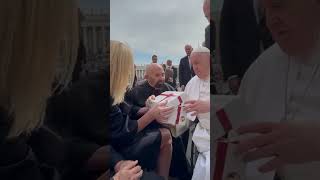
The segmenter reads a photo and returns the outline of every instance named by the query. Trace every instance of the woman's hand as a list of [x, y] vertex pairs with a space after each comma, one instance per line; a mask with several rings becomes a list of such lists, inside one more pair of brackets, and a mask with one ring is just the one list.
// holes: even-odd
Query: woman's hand
[[122, 166], [118, 172], [113, 176], [114, 180], [138, 180], [142, 177], [143, 171], [139, 165], [138, 166], [138, 161], [126, 161], [126, 163], [122, 165]]
[[120, 171], [122, 169], [127, 166], [130, 166], [132, 164], [136, 164], [136, 161], [128, 160], [121, 160], [123, 161], [119, 161], [115, 166], [114, 169], [116, 173]]
[[302, 122], [296, 123], [290, 122], [292, 123], [258, 123], [240, 127], [237, 131], [240, 135], [250, 133], [259, 133], [260, 135], [241, 141], [237, 148], [237, 154], [244, 154], [244, 161], [251, 161], [263, 158], [274, 158], [259, 168], [260, 172], [268, 172], [281, 167], [286, 164], [291, 164], [302, 163], [320, 160], [320, 141], [317, 139], [320, 135], [320, 124], [312, 122]]

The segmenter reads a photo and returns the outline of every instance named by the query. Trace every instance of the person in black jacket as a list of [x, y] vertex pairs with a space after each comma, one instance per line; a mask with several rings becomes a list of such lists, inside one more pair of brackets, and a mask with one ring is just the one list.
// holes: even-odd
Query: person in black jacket
[[[124, 111], [128, 115], [133, 119], [139, 119], [150, 110], [145, 103], [149, 97], [153, 95], [157, 96], [166, 91], [175, 91], [175, 89], [167, 83], [165, 83], [165, 79], [164, 70], [161, 65], [154, 63], [147, 65], [145, 77], [146, 81], [143, 83], [133, 88], [126, 93], [124, 105], [126, 103], [131, 107]], [[172, 164], [170, 168], [170, 176], [174, 177], [178, 177], [182, 179], [189, 179], [191, 176], [190, 166], [189, 165], [185, 154], [189, 138], [189, 131], [184, 132], [181, 136], [182, 137], [172, 138], [173, 145]], [[145, 129], [149, 131], [156, 131], [164, 127], [162, 125], [156, 121], [152, 121]]]
[[220, 31], [220, 39], [221, 61], [223, 71], [225, 80], [226, 80], [232, 76], [238, 76], [241, 80], [243, 76], [249, 67], [255, 60], [259, 56], [261, 52], [269, 47], [274, 43], [271, 35], [266, 26], [265, 20], [265, 16], [262, 12], [258, 14], [258, 9], [255, 4], [261, 1], [257, 0], [244, 0], [240, 1], [236, 0], [224, 0], [223, 7], [221, 12]]
[[216, 32], [215, 25], [212, 19], [211, 15], [211, 11], [210, 0], [204, 0], [203, 7], [203, 12], [205, 16], [209, 23], [209, 24], [205, 29], [205, 36], [204, 47], [208, 47], [206, 48], [210, 49], [211, 53], [215, 50], [215, 34]]
[[209, 24], [205, 29], [205, 40], [203, 44], [204, 44], [203, 46], [209, 49], [210, 49], [211, 57], [210, 69], [211, 75], [210, 93], [212, 94], [216, 94], [217, 92], [216, 88], [213, 82], [214, 76], [213, 72], [214, 62], [215, 43], [216, 39], [216, 29], [215, 24], [212, 18], [211, 13], [211, 8], [210, 4], [211, 0], [205, 0], [203, 4], [203, 11], [205, 16], [209, 23]]
[[165, 128], [155, 129], [144, 129], [147, 126], [155, 120], [159, 122], [166, 121], [169, 114], [173, 112], [173, 108], [165, 107], [166, 102], [163, 102], [153, 107], [141, 117], [137, 120], [131, 119], [127, 116], [124, 116], [120, 105], [123, 101], [126, 90], [129, 83], [129, 77], [133, 77], [134, 73], [133, 56], [130, 48], [126, 45], [118, 41], [111, 41], [110, 72], [110, 103], [109, 105], [110, 111], [109, 115], [111, 128], [111, 143], [116, 150], [123, 154], [126, 159], [139, 160], [139, 164], [144, 168], [151, 169], [155, 169], [158, 175], [168, 179], [170, 164], [171, 163], [172, 143], [171, 135], [169, 130]]
[[137, 119], [143, 116], [149, 109], [146, 105], [145, 103], [148, 98], [152, 95], [153, 95], [157, 96], [166, 91], [175, 91], [175, 90], [172, 86], [165, 82], [165, 79], [164, 70], [160, 64], [153, 63], [148, 65], [147, 64], [145, 77], [146, 81], [145, 81], [139, 85], [136, 86], [127, 91], [125, 97], [125, 102], [126, 102], [131, 105], [129, 114], [128, 114], [131, 118], [136, 119]]
[[187, 56], [183, 57], [180, 61], [179, 68], [179, 82], [181, 87], [185, 87], [186, 85], [189, 81], [194, 75], [193, 69], [191, 64], [190, 62], [190, 58], [189, 58], [192, 51], [193, 50], [191, 45], [186, 45], [185, 47], [185, 51]]

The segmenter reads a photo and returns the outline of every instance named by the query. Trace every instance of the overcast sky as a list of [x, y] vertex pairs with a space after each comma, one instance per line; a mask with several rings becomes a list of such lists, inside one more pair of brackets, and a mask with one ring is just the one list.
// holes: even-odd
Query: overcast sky
[[128, 43], [134, 51], [135, 61], [136, 64], [141, 64], [150, 63], [152, 54], [156, 54], [158, 57], [158, 62], [161, 63], [168, 59], [172, 59], [175, 64], [179, 64], [179, 60], [185, 55], [184, 48], [184, 44], [190, 44], [194, 47], [196, 47], [204, 41], [205, 26], [209, 25], [202, 11], [203, 0], [120, 0], [110, 0], [110, 35], [112, 40], [119, 40]]

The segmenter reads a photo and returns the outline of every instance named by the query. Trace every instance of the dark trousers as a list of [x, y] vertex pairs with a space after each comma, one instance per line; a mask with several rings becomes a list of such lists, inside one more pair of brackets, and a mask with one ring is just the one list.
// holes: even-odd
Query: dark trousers
[[172, 159], [170, 169], [170, 176], [179, 178], [179, 180], [190, 180], [192, 177], [192, 170], [190, 165], [188, 161], [187, 160], [184, 145], [181, 137], [177, 137], [179, 138], [173, 138], [173, 142], [172, 146], [173, 148]]

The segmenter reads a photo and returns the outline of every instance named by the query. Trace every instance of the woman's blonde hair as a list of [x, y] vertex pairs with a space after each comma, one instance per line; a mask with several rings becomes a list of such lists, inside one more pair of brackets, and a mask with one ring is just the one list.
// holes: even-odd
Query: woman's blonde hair
[[64, 79], [69, 76], [70, 72], [73, 67], [78, 45], [78, 10], [76, 6], [75, 1], [71, 0], [2, 0], [0, 8], [0, 106], [4, 108], [12, 115], [13, 119], [8, 137], [16, 137], [22, 134], [28, 134], [35, 129], [41, 126], [44, 116], [47, 98], [51, 95], [52, 84], [56, 70], [56, 66], [59, 56], [59, 48], [61, 41], [66, 41], [68, 53], [64, 59], [65, 63], [69, 64], [65, 73]]
[[117, 41], [111, 41], [110, 44], [110, 95], [113, 99], [113, 105], [121, 103], [123, 101], [125, 92], [126, 92], [128, 86], [132, 85], [134, 77], [134, 71], [133, 54], [131, 50], [128, 45], [125, 45], [124, 43]]

